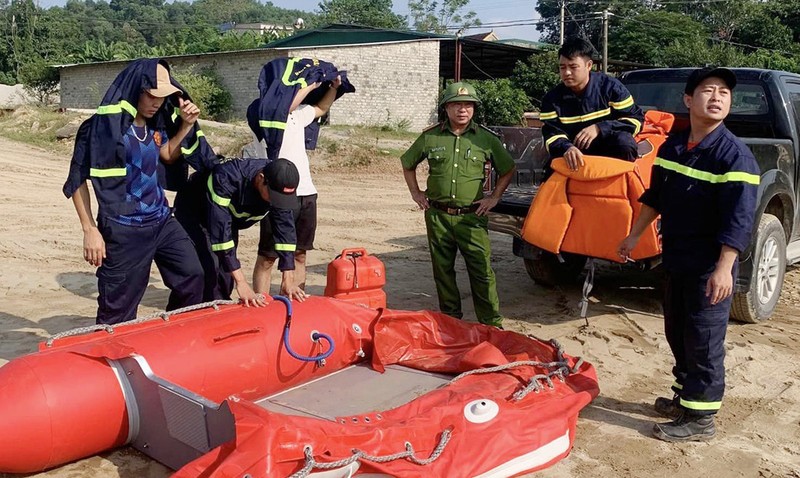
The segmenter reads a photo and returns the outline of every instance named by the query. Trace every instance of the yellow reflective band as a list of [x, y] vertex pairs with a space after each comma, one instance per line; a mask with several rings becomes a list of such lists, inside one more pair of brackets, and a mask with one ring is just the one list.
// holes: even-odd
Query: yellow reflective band
[[598, 111], [579, 116], [571, 117], [561, 117], [560, 119], [561, 123], [565, 124], [569, 124], [583, 122], [606, 116], [611, 114], [611, 110], [612, 109], [608, 108], [603, 110]]
[[680, 383], [676, 382], [673, 382], [672, 387], [673, 388], [677, 390], [682, 390], [683, 388], [683, 387]]
[[262, 220], [263, 218], [267, 216], [267, 214], [263, 214], [265, 215], [256, 216], [252, 216], [247, 219], [247, 221], [251, 221], [256, 222]]
[[634, 104], [634, 100], [632, 96], [630, 96], [624, 100], [617, 102], [610, 101], [609, 104], [612, 107], [619, 110], [628, 108]]
[[753, 185], [758, 186], [761, 178], [757, 175], [738, 171], [733, 171], [723, 174], [715, 174], [708, 172], [699, 170], [671, 161], [658, 157], [654, 164], [668, 170], [696, 179], [714, 184], [730, 182], [742, 182]]
[[90, 176], [93, 177], [103, 178], [112, 177], [125, 177], [127, 173], [127, 168], [108, 168], [104, 169], [94, 168], [90, 168]]
[[204, 137], [205, 135], [202, 130], [198, 130], [196, 134], [196, 142], [189, 148], [181, 148], [182, 153], [185, 155], [189, 155], [193, 153], [199, 146], [200, 142], [200, 137]]
[[108, 114], [119, 114], [124, 111], [128, 112], [131, 116], [136, 117], [137, 111], [135, 107], [125, 100], [121, 100], [119, 103], [107, 105], [99, 106], [97, 109], [97, 114], [105, 115]]
[[545, 121], [555, 119], [558, 117], [556, 111], [551, 111], [553, 112], [546, 112], [540, 113], [540, 120]]
[[545, 145], [549, 153], [549, 148], [552, 143], [559, 139], [569, 139], [567, 135], [562, 134], [558, 134], [553, 136], [546, 140]]
[[284, 122], [274, 121], [260, 120], [258, 125], [264, 128], [271, 128], [285, 130], [287, 124]]
[[684, 400], [682, 397], [680, 400], [680, 405], [684, 407], [692, 410], [703, 411], [713, 411], [721, 409], [721, 401], [713, 402], [699, 402]]
[[233, 204], [228, 204], [228, 208], [233, 216], [239, 219], [244, 219], [248, 221], [259, 221], [268, 215], [266, 214], [259, 216], [253, 216], [249, 213], [245, 212], [240, 213], [234, 208]]
[[217, 204], [223, 207], [229, 207], [231, 200], [228, 198], [224, 198], [216, 194], [213, 188], [213, 184], [212, 175], [209, 175], [208, 182], [207, 182], [212, 201]]
[[295, 80], [291, 80], [291, 76], [294, 70], [295, 63], [300, 59], [297, 58], [292, 58], [288, 61], [282, 80], [283, 84], [287, 86], [293, 86], [299, 84], [303, 88], [307, 87], [307, 84], [304, 78], [299, 78]]
[[174, 108], [171, 117], [172, 121], [175, 122], [179, 115], [179, 111], [178, 108]]
[[635, 137], [641, 130], [641, 122], [633, 118], [624, 117], [619, 119], [622, 121], [627, 121], [631, 123], [635, 126], [635, 130], [633, 134]]
[[275, 250], [277, 251], [288, 252], [292, 252], [296, 251], [296, 245], [294, 244], [286, 244], [276, 243], [275, 246]]
[[218, 244], [212, 244], [211, 249], [215, 252], [224, 251], [232, 249], [236, 246], [233, 240], [227, 242]]

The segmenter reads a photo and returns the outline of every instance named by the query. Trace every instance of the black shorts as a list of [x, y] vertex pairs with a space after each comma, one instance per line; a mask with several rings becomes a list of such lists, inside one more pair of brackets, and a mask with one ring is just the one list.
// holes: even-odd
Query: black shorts
[[[297, 250], [302, 250], [306, 251], [314, 249], [313, 245], [317, 226], [317, 194], [306, 196], [300, 196], [300, 209], [295, 221], [297, 240]], [[258, 255], [271, 258], [277, 258], [278, 256], [275, 250], [275, 243], [270, 222], [268, 218], [264, 218], [260, 223], [260, 237], [258, 249]]]

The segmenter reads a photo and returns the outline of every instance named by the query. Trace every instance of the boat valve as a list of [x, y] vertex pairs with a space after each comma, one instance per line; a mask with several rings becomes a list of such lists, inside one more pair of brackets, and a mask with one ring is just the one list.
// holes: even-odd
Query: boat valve
[[485, 399], [481, 399], [470, 402], [464, 407], [464, 416], [469, 421], [476, 424], [485, 423], [495, 418], [499, 412], [499, 407], [497, 403], [491, 400]]

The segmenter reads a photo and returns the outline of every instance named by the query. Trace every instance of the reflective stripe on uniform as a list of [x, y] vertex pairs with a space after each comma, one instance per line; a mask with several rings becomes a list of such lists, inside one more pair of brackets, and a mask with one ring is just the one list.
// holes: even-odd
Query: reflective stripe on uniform
[[218, 244], [212, 244], [211, 247], [212, 251], [217, 252], [229, 250], [234, 248], [235, 244], [233, 240], [227, 242]]
[[299, 84], [302, 88], [306, 88], [307, 84], [304, 78], [298, 78], [295, 80], [291, 80], [291, 76], [294, 70], [294, 66], [298, 59], [299, 58], [291, 58], [288, 62], [282, 80], [283, 84], [287, 86], [293, 86]]
[[721, 401], [711, 402], [703, 402], [691, 401], [680, 398], [680, 405], [686, 408], [691, 410], [702, 411], [715, 411], [721, 409]]
[[674, 381], [671, 387], [677, 390], [682, 390], [683, 388], [683, 386], [681, 384], [676, 381]]
[[294, 244], [290, 244], [276, 243], [275, 245], [275, 249], [276, 251], [287, 252], [292, 252], [296, 251], [296, 245]]
[[634, 100], [632, 96], [629, 96], [629, 97], [619, 102], [615, 102], [611, 101], [610, 100], [609, 105], [615, 109], [620, 110], [625, 109], [630, 107], [634, 105]]
[[123, 167], [124, 168], [107, 168], [103, 169], [97, 168], [90, 168], [90, 176], [93, 177], [103, 178], [112, 177], [125, 177], [127, 173], [127, 169]]
[[99, 106], [97, 109], [97, 114], [105, 115], [108, 114], [118, 114], [124, 111], [128, 112], [131, 116], [136, 117], [137, 111], [135, 107], [125, 100], [121, 100], [119, 103]]
[[631, 123], [635, 126], [635, 130], [633, 134], [635, 137], [641, 130], [642, 125], [640, 121], [633, 118], [626, 117], [622, 117], [619, 121], [626, 121]]
[[557, 119], [557, 113], [554, 111], [550, 112], [544, 112], [540, 113], [540, 115], [539, 119], [543, 121], [551, 120], [553, 119]]
[[217, 204], [223, 207], [228, 207], [231, 201], [229, 198], [225, 198], [217, 195], [213, 188], [213, 184], [212, 175], [209, 175], [208, 182], [207, 182], [212, 201]]
[[264, 120], [260, 120], [259, 122], [259, 126], [263, 128], [271, 128], [285, 130], [288, 123], [284, 122]]
[[569, 117], [561, 117], [559, 118], [562, 124], [570, 124], [583, 122], [588, 121], [602, 117], [607, 116], [611, 114], [611, 108], [607, 108], [605, 109], [579, 116]]
[[653, 164], [668, 170], [696, 179], [714, 184], [730, 182], [742, 182], [753, 185], [758, 186], [761, 178], [757, 175], [739, 171], [733, 171], [723, 174], [716, 174], [696, 169], [671, 161], [658, 157]]
[[249, 213], [245, 212], [240, 213], [234, 208], [233, 204], [228, 204], [228, 208], [233, 216], [239, 219], [244, 219], [248, 221], [259, 221], [268, 215], [266, 214], [258, 216], [253, 216]]
[[200, 142], [200, 138], [205, 136], [204, 132], [203, 131], [198, 129], [196, 135], [196, 140], [194, 144], [189, 148], [181, 148], [182, 153], [185, 155], [189, 155], [193, 153], [199, 146]]
[[560, 134], [552, 136], [545, 141], [545, 145], [548, 152], [549, 152], [549, 148], [552, 143], [559, 139], [564, 139], [568, 140], [569, 139], [567, 135], [563, 134]]
[[173, 108], [173, 112], [171, 116], [171, 120], [174, 122], [175, 122], [179, 115], [179, 111], [178, 108]]

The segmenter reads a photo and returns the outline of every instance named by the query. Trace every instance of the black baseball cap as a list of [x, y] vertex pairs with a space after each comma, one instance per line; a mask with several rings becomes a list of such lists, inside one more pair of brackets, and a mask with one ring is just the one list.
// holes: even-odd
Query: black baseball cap
[[708, 78], [713, 77], [720, 78], [732, 91], [735, 87], [737, 83], [735, 74], [729, 69], [721, 67], [704, 67], [693, 71], [687, 80], [685, 88], [685, 94], [692, 96], [694, 91], [701, 82]]
[[272, 206], [282, 209], [297, 209], [300, 205], [296, 192], [299, 182], [299, 173], [296, 167], [291, 161], [283, 158], [271, 161], [265, 166], [263, 171], [265, 178], [265, 183], [268, 187], [270, 195], [270, 202]]

